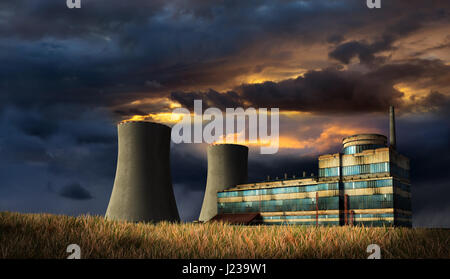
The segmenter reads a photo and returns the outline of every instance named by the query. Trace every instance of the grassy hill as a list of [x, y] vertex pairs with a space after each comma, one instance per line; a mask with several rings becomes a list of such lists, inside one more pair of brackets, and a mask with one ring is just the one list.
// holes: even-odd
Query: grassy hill
[[78, 217], [44, 214], [25, 214], [0, 212], [0, 258], [65, 258], [69, 255], [66, 251], [68, 245], [74, 243], [81, 246], [81, 258], [367, 258], [367, 246], [373, 243], [380, 245], [382, 258], [450, 258], [450, 229], [373, 228], [363, 227], [324, 227], [282, 226], [233, 226], [221, 223], [201, 224], [188, 223], [174, 224], [163, 222], [156, 224], [141, 224], [106, 221], [101, 217], [85, 216]]

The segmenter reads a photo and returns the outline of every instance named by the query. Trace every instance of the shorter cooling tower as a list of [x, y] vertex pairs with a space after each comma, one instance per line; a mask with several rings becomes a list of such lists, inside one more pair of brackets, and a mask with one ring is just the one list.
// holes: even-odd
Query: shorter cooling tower
[[165, 125], [146, 121], [131, 121], [118, 124], [118, 154], [117, 167], [114, 185], [105, 218], [115, 220], [123, 220], [133, 222], [155, 222], [164, 220], [171, 221], [180, 221], [171, 181], [170, 162], [170, 150], [171, 128]]
[[228, 188], [233, 187], [238, 184], [243, 184], [247, 182], [248, 168], [248, 147], [242, 145], [230, 144], [216, 144], [208, 146], [207, 153], [208, 166], [207, 181], [202, 208], [200, 214], [199, 221], [208, 221], [212, 218], [217, 215], [217, 192], [222, 191]]

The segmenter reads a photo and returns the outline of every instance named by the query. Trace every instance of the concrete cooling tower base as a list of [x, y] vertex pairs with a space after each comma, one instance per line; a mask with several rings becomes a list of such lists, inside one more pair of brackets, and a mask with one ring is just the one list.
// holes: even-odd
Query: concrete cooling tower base
[[242, 184], [247, 182], [248, 152], [248, 147], [242, 145], [230, 144], [219, 144], [208, 146], [207, 155], [208, 164], [207, 183], [205, 191], [203, 203], [199, 219], [199, 221], [205, 222], [217, 215], [217, 192], [225, 190], [238, 184]]
[[109, 219], [136, 222], [180, 221], [172, 186], [170, 168], [170, 146], [171, 128], [165, 125], [144, 121], [136, 122], [123, 122], [118, 125], [118, 157], [116, 175], [113, 189], [105, 217]]

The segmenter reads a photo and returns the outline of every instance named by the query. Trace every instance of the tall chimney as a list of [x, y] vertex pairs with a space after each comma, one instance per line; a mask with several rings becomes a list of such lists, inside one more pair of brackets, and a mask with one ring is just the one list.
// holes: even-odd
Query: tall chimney
[[389, 133], [390, 139], [390, 146], [394, 149], [396, 149], [396, 138], [395, 121], [395, 114], [394, 107], [392, 106], [390, 106], [390, 111], [389, 109], [390, 115], [390, 135]]

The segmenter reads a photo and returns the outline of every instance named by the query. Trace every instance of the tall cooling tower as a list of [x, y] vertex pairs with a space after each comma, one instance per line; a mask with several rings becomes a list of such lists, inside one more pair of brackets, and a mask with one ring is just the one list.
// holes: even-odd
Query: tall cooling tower
[[118, 124], [118, 157], [116, 174], [112, 193], [105, 217], [109, 219], [136, 222], [145, 222], [166, 220], [171, 221], [180, 221], [171, 181], [170, 162], [170, 150], [171, 128], [161, 124], [144, 121], [131, 121]]
[[242, 145], [230, 144], [219, 144], [208, 146], [207, 154], [208, 166], [207, 181], [202, 208], [200, 214], [199, 221], [208, 221], [217, 214], [217, 192], [225, 190], [238, 184], [242, 184], [247, 182], [248, 160], [248, 147]]

